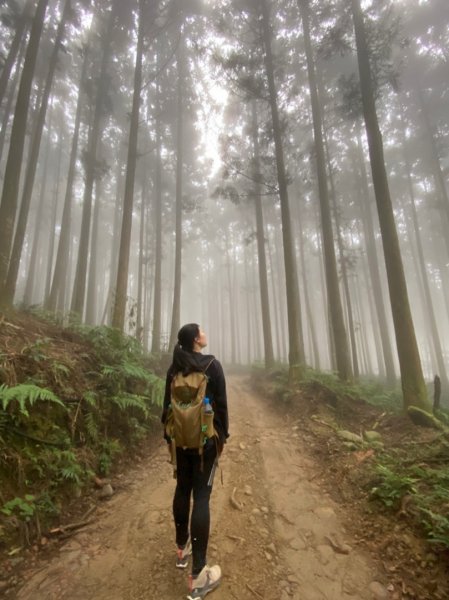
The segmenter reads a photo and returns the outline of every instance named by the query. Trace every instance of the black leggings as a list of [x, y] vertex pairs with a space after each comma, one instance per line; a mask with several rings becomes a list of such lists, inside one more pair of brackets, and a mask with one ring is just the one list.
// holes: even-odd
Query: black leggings
[[201, 470], [201, 457], [194, 451], [177, 448], [177, 483], [173, 503], [173, 513], [176, 530], [176, 542], [178, 546], [184, 546], [188, 540], [189, 532], [189, 519], [191, 495], [193, 490], [193, 507], [190, 525], [190, 531], [192, 546], [192, 556], [193, 560], [192, 573], [195, 577], [206, 564], [206, 558], [210, 524], [209, 500], [212, 489], [211, 473], [217, 454], [215, 443], [210, 440], [203, 452], [203, 465]]

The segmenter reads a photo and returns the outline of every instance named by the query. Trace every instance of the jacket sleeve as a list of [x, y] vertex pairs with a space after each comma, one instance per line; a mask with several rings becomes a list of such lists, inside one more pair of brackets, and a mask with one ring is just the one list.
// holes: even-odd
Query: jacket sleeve
[[161, 423], [165, 424], [170, 403], [171, 399], [171, 384], [173, 373], [172, 367], [170, 367], [167, 373], [166, 380], [164, 397], [163, 404], [163, 408], [161, 418]]
[[224, 444], [229, 435], [228, 424], [228, 411], [227, 402], [226, 383], [224, 374], [220, 361], [214, 360], [213, 367], [214, 367], [213, 378], [213, 405], [215, 414], [214, 423], [215, 428], [220, 439], [221, 444]]

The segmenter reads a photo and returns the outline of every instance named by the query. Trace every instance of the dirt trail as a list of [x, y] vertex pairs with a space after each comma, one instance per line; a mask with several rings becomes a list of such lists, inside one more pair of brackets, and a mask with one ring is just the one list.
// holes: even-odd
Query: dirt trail
[[[376, 566], [357, 549], [345, 530], [339, 517], [339, 509], [314, 480], [317, 467], [304, 451], [304, 443], [294, 427], [272, 411], [266, 403], [252, 393], [244, 379], [235, 377], [228, 380], [231, 437], [222, 459], [223, 485], [217, 472], [212, 499], [212, 526], [209, 550], [209, 563], [219, 562], [223, 571], [222, 586], [207, 597], [216, 600], [240, 599], [289, 600], [369, 600], [388, 597], [386, 590], [377, 583]], [[175, 600], [186, 596], [187, 574], [174, 568], [174, 536], [171, 515], [171, 501], [174, 485], [165, 445], [162, 441], [157, 451], [128, 476], [121, 478], [117, 494], [97, 509], [95, 522], [62, 545], [58, 556], [26, 573], [26, 583], [17, 592], [17, 600], [129, 600], [154, 599]], [[229, 502], [234, 490], [237, 507]]]

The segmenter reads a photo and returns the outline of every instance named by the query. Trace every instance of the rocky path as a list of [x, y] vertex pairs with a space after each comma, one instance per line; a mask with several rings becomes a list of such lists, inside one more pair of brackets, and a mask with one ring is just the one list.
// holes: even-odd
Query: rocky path
[[[375, 600], [389, 597], [387, 590], [380, 584], [376, 566], [358, 549], [345, 530], [339, 517], [339, 509], [317, 484], [316, 466], [304, 449], [304, 444], [293, 423], [287, 422], [269, 408], [265, 402], [252, 393], [244, 379], [235, 377], [228, 380], [231, 437], [221, 461], [223, 484], [219, 470], [216, 477], [212, 499], [212, 526], [209, 551], [209, 563], [220, 563], [223, 571], [222, 585], [208, 597], [212, 600], [250, 599], [277, 600]], [[16, 593], [17, 600], [132, 600], [153, 599], [173, 600], [185, 597], [187, 586], [187, 574], [174, 568], [174, 538], [171, 517], [171, 502], [174, 486], [166, 448], [162, 441], [158, 451], [129, 476], [119, 479], [116, 494], [96, 509], [94, 522], [61, 546], [59, 556], [26, 573], [26, 582]]]

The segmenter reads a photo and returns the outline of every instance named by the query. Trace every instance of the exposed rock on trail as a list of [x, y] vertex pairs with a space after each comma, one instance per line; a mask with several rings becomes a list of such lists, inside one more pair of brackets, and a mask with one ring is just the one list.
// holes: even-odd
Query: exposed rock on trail
[[[244, 379], [230, 377], [228, 381], [231, 436], [221, 462], [223, 485], [220, 470], [216, 474], [212, 499], [212, 526], [209, 550], [209, 563], [220, 563], [223, 571], [222, 585], [208, 597], [217, 599], [312, 600], [372, 600], [391, 597], [374, 562], [360, 550], [343, 526], [339, 516], [339, 508], [315, 481], [317, 465], [306, 455], [300, 433], [293, 431], [291, 424], [273, 412], [266, 403], [249, 391]], [[158, 451], [121, 482], [119, 490], [107, 501], [100, 504], [95, 514], [95, 521], [61, 546], [58, 556], [23, 573], [26, 583], [7, 596], [23, 600], [135, 600], [155, 598], [173, 600], [186, 597], [187, 575], [174, 567], [174, 531], [171, 515], [171, 503], [174, 485], [165, 445], [162, 439]]]

